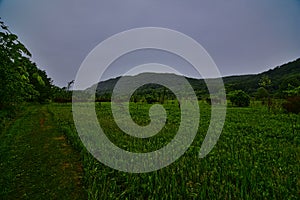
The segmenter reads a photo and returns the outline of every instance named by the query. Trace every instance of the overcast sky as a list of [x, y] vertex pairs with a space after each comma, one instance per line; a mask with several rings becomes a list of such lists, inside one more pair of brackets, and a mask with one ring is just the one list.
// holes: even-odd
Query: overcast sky
[[[294, 0], [169, 0], [53, 0], [49, 1], [31, 0], [0, 0], [0, 15], [2, 19], [27, 47], [33, 55], [33, 59], [41, 69], [45, 70], [58, 86], [65, 86], [67, 82], [73, 80], [83, 60], [92, 49], [102, 41], [115, 34], [132, 28], [152, 26], [157, 27], [163, 27], [179, 31], [191, 37], [201, 44], [211, 56], [219, 68], [222, 76], [241, 74], [258, 73], [277, 66], [300, 57], [300, 0]], [[130, 68], [140, 64], [151, 62], [180, 66], [188, 76], [194, 76], [194, 71], [190, 70], [182, 60], [172, 55], [155, 51], [147, 51], [131, 53], [117, 60], [106, 74], [106, 78], [119, 75]]]

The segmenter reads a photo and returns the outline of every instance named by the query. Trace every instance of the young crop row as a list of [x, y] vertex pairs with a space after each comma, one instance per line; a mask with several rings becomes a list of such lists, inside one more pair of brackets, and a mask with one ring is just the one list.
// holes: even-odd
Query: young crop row
[[[270, 199], [297, 199], [300, 194], [300, 130], [296, 122], [300, 116], [285, 114], [281, 112], [274, 114], [270, 113], [263, 107], [238, 108], [228, 107], [226, 120], [222, 134], [217, 144], [207, 157], [201, 159], [197, 157], [208, 127], [210, 118], [210, 108], [206, 103], [200, 102], [200, 119], [198, 133], [193, 143], [185, 154], [171, 165], [157, 171], [143, 174], [134, 174], [121, 172], [110, 168], [102, 164], [86, 151], [77, 134], [72, 117], [71, 104], [50, 104], [49, 108], [70, 142], [74, 148], [81, 152], [84, 171], [85, 186], [89, 197], [93, 199], [104, 199], [108, 198], [123, 199], [191, 199], [195, 198], [226, 199], [255, 199], [259, 198]], [[171, 141], [177, 131], [180, 121], [180, 110], [176, 104], [164, 104], [168, 115], [167, 122], [164, 128], [153, 138], [145, 139], [137, 139], [125, 134], [117, 127], [111, 112], [110, 103], [102, 103], [96, 106], [98, 120], [107, 137], [119, 147], [132, 152], [148, 152], [159, 149]], [[147, 125], [150, 119], [148, 115], [150, 105], [131, 103], [130, 108], [132, 118], [138, 125]]]

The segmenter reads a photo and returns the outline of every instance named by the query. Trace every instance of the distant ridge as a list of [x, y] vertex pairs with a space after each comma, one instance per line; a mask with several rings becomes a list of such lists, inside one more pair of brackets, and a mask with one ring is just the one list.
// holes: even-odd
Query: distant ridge
[[[256, 92], [259, 87], [258, 83], [260, 79], [264, 76], [268, 76], [271, 80], [272, 84], [270, 88], [271, 93], [275, 94], [281, 91], [287, 89], [288, 85], [299, 86], [300, 84], [300, 58], [296, 60], [282, 65], [261, 73], [257, 74], [243, 75], [239, 75], [229, 76], [223, 77], [223, 81], [225, 85], [227, 92], [234, 90], [243, 90], [252, 96]], [[115, 85], [120, 77], [116, 77], [105, 81], [100, 82], [89, 88], [86, 90], [91, 90], [92, 88], [97, 87], [96, 91], [98, 96], [105, 95], [110, 95], [112, 92]], [[197, 95], [204, 95], [208, 93], [205, 83], [203, 79], [198, 79], [186, 77], [194, 89]], [[180, 75], [170, 74], [163, 74], [171, 77], [175, 77]], [[161, 73], [148, 73], [155, 75], [161, 75]], [[128, 77], [130, 81], [130, 76], [128, 76]]]
[[282, 90], [287, 89], [289, 83], [290, 84], [297, 84], [293, 86], [299, 86], [300, 84], [300, 58], [297, 59], [297, 60], [290, 62], [261, 73], [252, 75], [231, 76], [225, 77], [223, 79], [224, 83], [226, 84], [228, 89], [230, 88], [235, 90], [238, 89], [244, 90], [250, 94], [256, 91], [259, 87], [258, 83], [260, 79], [264, 76], [268, 76], [270, 79], [272, 83], [270, 90], [274, 93], [278, 92], [278, 90]]

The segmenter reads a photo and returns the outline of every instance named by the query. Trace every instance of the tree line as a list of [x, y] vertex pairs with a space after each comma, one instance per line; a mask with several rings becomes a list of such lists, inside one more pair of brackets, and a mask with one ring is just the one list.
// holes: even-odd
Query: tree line
[[64, 98], [71, 98], [70, 92], [66, 89], [60, 88], [54, 85], [52, 80], [49, 78], [44, 70], [39, 69], [37, 65], [31, 59], [31, 54], [27, 48], [18, 40], [18, 36], [12, 33], [2, 20], [0, 19], [0, 24], [1, 28], [0, 33], [0, 80], [1, 84], [0, 97], [0, 110], [13, 110], [15, 109], [24, 102], [35, 102], [44, 103], [55, 99]]
[[[52, 80], [47, 76], [46, 72], [38, 68], [36, 64], [31, 61], [31, 54], [28, 50], [18, 39], [17, 35], [12, 33], [0, 18], [0, 24], [1, 28], [0, 35], [0, 79], [1, 83], [0, 98], [0, 110], [10, 110], [16, 108], [24, 102], [34, 102], [45, 103], [53, 101], [63, 103], [72, 101], [72, 93], [70, 89], [74, 81], [70, 81], [65, 88], [60, 88], [54, 85]], [[300, 96], [300, 59], [294, 61], [257, 75], [249, 75], [225, 77], [223, 78], [228, 99], [236, 106], [249, 106], [251, 97], [261, 101], [270, 108], [273, 98], [285, 98], [287, 102], [284, 106], [286, 109], [293, 110]], [[168, 100], [175, 100], [176, 98], [172, 91], [162, 86], [155, 84], [149, 84], [139, 88], [131, 97], [131, 102], [162, 103]], [[97, 84], [96, 101], [110, 101], [112, 90], [118, 78]], [[210, 101], [208, 90], [203, 80], [187, 78], [194, 90], [199, 100], [204, 99], [209, 103]]]

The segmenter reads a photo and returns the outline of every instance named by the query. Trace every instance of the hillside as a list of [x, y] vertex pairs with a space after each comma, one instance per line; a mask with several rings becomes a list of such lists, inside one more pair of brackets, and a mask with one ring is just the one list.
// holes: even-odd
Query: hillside
[[[234, 90], [243, 90], [252, 96], [256, 92], [259, 87], [259, 80], [264, 76], [268, 76], [271, 81], [270, 91], [273, 95], [280, 96], [280, 94], [290, 86], [296, 87], [300, 86], [300, 58], [296, 60], [282, 65], [261, 73], [257, 74], [235, 76], [231, 76], [223, 77], [223, 79], [227, 92]], [[109, 98], [115, 85], [120, 77], [110, 79], [99, 83], [97, 87], [97, 95], [105, 99]], [[207, 95], [207, 89], [203, 79], [186, 78], [190, 82], [196, 93], [199, 96]], [[148, 85], [140, 88], [138, 93], [146, 95], [147, 93], [151, 93], [155, 94], [154, 89], [162, 92], [163, 88], [157, 85], [148, 84]], [[163, 74], [169, 76], [167, 77], [171, 79], [175, 78], [179, 75], [171, 74]], [[163, 75], [161, 74], [149, 73], [155, 76]], [[130, 76], [126, 77], [130, 82]], [[136, 76], [142, 76], [140, 74]]]
[[271, 92], [274, 93], [278, 93], [282, 91], [287, 89], [289, 84], [290, 84], [296, 87], [300, 85], [300, 58], [296, 60], [282, 65], [261, 73], [253, 75], [232, 76], [224, 77], [223, 80], [228, 89], [234, 90], [237, 89], [241, 89], [251, 94], [257, 90], [259, 86], [258, 83], [260, 79], [264, 76], [268, 76], [270, 79], [272, 83], [271, 88]]

